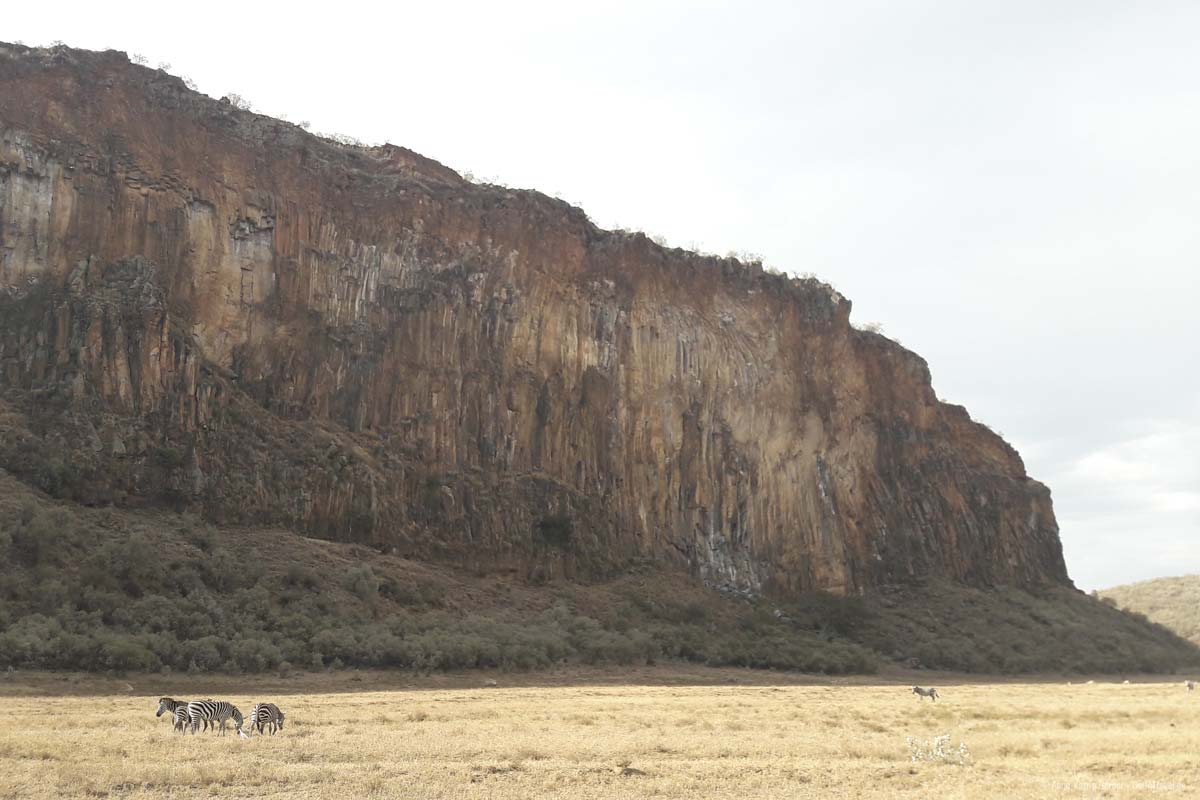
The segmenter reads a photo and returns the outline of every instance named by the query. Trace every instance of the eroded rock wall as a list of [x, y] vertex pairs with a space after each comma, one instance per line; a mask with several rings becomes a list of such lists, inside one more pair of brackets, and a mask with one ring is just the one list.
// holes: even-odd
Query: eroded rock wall
[[172, 503], [224, 522], [278, 522], [308, 533], [486, 569], [597, 578], [648, 560], [685, 566], [719, 586], [748, 592], [851, 591], [932, 574], [977, 584], [1067, 582], [1048, 490], [1028, 477], [1016, 451], [960, 409], [937, 401], [924, 360], [883, 337], [849, 326], [849, 302], [821, 283], [765, 274], [755, 267], [658, 247], [643, 236], [600, 231], [577, 209], [539, 194], [478, 185], [401, 147], [347, 148], [189, 91], [176, 77], [130, 64], [122, 54], [0, 47], [0, 464], [51, 491], [95, 503]]

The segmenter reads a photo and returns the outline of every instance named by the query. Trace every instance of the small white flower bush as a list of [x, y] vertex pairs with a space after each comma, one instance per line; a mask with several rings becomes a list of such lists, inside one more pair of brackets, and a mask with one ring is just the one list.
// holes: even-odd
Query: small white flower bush
[[950, 744], [951, 734], [944, 734], [927, 740], [907, 736], [906, 740], [910, 751], [910, 762], [929, 762], [965, 765], [970, 762], [970, 754], [965, 742], [960, 740], [956, 748]]

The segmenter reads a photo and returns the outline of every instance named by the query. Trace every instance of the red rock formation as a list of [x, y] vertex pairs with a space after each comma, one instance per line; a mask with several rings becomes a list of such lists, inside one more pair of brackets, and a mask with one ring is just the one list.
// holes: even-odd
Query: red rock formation
[[958, 408], [937, 401], [924, 360], [891, 341], [848, 325], [850, 303], [824, 284], [763, 273], [757, 266], [658, 247], [644, 236], [598, 230], [579, 209], [535, 193], [471, 184], [451, 170], [402, 148], [342, 146], [190, 91], [176, 77], [130, 64], [123, 54], [0, 46], [0, 466], [60, 494], [95, 503], [171, 502], [225, 522], [276, 522], [305, 532], [481, 567], [595, 578], [645, 559], [687, 566], [714, 584], [745, 591], [858, 590], [929, 574], [976, 584], [1068, 582], [1048, 490], [1027, 476], [1017, 452]]

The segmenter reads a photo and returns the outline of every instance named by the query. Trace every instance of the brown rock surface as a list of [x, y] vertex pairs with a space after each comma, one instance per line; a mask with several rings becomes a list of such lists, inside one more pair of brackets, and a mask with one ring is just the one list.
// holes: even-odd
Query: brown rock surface
[[190, 91], [174, 76], [130, 64], [123, 54], [0, 46], [0, 465], [54, 493], [91, 503], [168, 503], [201, 511], [218, 522], [276, 522], [315, 535], [483, 569], [517, 569], [536, 577], [610, 575], [646, 559], [685, 566], [715, 585], [747, 592], [852, 591], [934, 574], [977, 585], [1068, 582], [1048, 490], [1027, 476], [1017, 452], [960, 408], [937, 401], [924, 360], [882, 336], [849, 326], [850, 303], [822, 283], [767, 274], [756, 266], [659, 247], [643, 236], [599, 230], [579, 210], [536, 193], [471, 184], [450, 169], [400, 147], [345, 147]]

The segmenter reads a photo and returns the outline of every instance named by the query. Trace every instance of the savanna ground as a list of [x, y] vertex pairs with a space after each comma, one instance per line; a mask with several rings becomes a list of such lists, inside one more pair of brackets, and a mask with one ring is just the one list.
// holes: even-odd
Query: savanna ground
[[[120, 797], [457, 798], [514, 797], [613, 798], [645, 797], [1084, 798], [1200, 797], [1200, 692], [1189, 695], [1178, 680], [1161, 678], [1124, 685], [1110, 678], [1070, 685], [1065, 681], [970, 683], [940, 675], [941, 702], [920, 701], [908, 692], [907, 675], [828, 679], [735, 670], [657, 668], [618, 672], [576, 670], [557, 674], [435, 676], [416, 679], [388, 673], [337, 673], [278, 678], [160, 676], [120, 679], [19, 672], [0, 682], [0, 798]], [[246, 712], [256, 700], [275, 700], [288, 714], [287, 728], [277, 736], [179, 736], [153, 714], [162, 693], [230, 699]], [[968, 745], [968, 763], [911, 762], [908, 737], [925, 739], [944, 734]]]

